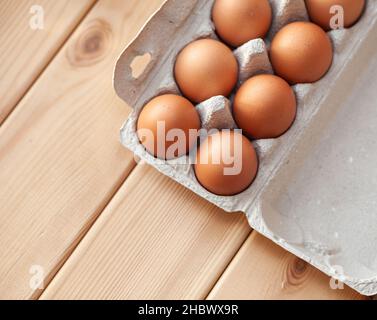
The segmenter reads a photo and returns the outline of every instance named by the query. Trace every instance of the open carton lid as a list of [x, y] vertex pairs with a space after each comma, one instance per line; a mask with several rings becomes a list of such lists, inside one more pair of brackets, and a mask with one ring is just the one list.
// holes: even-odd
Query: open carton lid
[[[361, 46], [332, 87], [330, 95], [322, 102], [323, 106], [313, 118], [295, 147], [291, 151], [288, 160], [280, 167], [266, 187], [259, 203], [259, 209], [265, 225], [274, 240], [281, 242], [292, 251], [329, 274], [333, 275], [365, 295], [377, 294], [377, 54], [377, 29], [376, 24], [370, 31]], [[259, 222], [251, 215], [249, 220], [259, 228]]]

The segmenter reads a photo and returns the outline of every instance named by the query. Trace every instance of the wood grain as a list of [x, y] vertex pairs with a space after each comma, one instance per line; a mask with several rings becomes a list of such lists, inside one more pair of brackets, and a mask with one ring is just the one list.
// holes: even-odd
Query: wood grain
[[243, 214], [235, 214], [226, 213], [159, 173], [153, 168], [143, 164], [138, 165], [106, 209], [43, 294], [41, 299], [201, 299], [205, 297], [250, 232], [249, 227]]
[[[95, 2], [95, 0], [41, 0], [37, 1], [31, 0], [2, 0], [0, 8], [0, 42], [1, 46], [0, 55], [0, 98], [0, 125], [35, 80], [69, 36], [80, 21]], [[30, 25], [30, 23], [36, 15], [35, 11], [31, 10], [33, 5], [38, 5], [43, 9], [44, 15], [44, 22], [43, 29], [33, 29]]]
[[145, 21], [161, 4], [162, 0], [141, 1], [137, 0], [102, 0], [95, 6], [0, 129], [0, 299], [24, 299], [37, 297], [41, 290], [30, 287], [32, 266], [40, 266], [44, 272], [44, 284], [47, 284], [103, 209], [134, 166], [133, 156], [119, 144], [119, 129], [130, 111], [115, 95], [112, 85], [112, 73], [116, 59], [125, 45], [134, 37]]
[[255, 232], [253, 232], [249, 237], [231, 263], [209, 295], [207, 299], [319, 299], [364, 299], [363, 297], [345, 285], [343, 290], [338, 289], [333, 291], [330, 286], [330, 278], [305, 262], [284, 250], [271, 241]]

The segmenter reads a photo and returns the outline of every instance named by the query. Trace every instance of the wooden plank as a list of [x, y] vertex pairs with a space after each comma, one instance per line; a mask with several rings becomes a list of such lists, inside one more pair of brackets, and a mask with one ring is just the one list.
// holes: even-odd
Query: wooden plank
[[35, 284], [34, 271], [42, 269], [47, 284], [106, 205], [134, 165], [133, 156], [119, 144], [119, 129], [130, 111], [115, 95], [111, 80], [115, 61], [126, 43], [134, 37], [145, 21], [161, 4], [162, 0], [141, 1], [137, 0], [102, 0], [95, 6], [49, 66], [0, 129], [0, 299], [21, 299], [37, 297], [42, 291], [29, 284]]
[[243, 214], [226, 213], [159, 173], [154, 168], [144, 165], [138, 165], [122, 187], [43, 294], [41, 299], [201, 299], [206, 296], [249, 233], [250, 229]]
[[363, 299], [363, 297], [345, 285], [343, 290], [338, 289], [336, 290], [330, 288], [330, 278], [305, 262], [284, 250], [273, 242], [253, 231], [209, 295], [207, 299], [302, 299]]
[[[36, 79], [87, 12], [95, 2], [95, 0], [41, 0], [37, 1], [31, 0], [2, 0], [0, 10], [0, 79], [0, 125], [17, 103]], [[38, 17], [43, 18], [43, 24], [37, 25]], [[43, 27], [41, 29], [35, 27]]]

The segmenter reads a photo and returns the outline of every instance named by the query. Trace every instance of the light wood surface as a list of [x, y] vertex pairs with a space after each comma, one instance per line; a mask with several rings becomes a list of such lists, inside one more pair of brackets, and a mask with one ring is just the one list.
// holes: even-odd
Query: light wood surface
[[[46, 4], [46, 18], [49, 34], [26, 34], [24, 23], [14, 23], [13, 19], [23, 20], [25, 8], [17, 4], [34, 2], [26, 0], [3, 0], [0, 10], [2, 37], [0, 56], [5, 62], [0, 69], [0, 75], [7, 74], [14, 80], [1, 83], [0, 96], [6, 97], [0, 104], [0, 114], [6, 115], [18, 103], [0, 129], [0, 299], [101, 298], [111, 299], [142, 298], [222, 298], [226, 297], [239, 299], [254, 298], [360, 298], [351, 289], [329, 292], [328, 279], [318, 271], [301, 263], [291, 255], [251, 231], [243, 215], [225, 213], [145, 164], [135, 164], [132, 154], [119, 144], [119, 128], [127, 117], [130, 109], [116, 97], [112, 85], [112, 74], [117, 56], [164, 0], [100, 0], [93, 6], [91, 0], [40, 0], [38, 4]], [[44, 287], [40, 289], [30, 288], [33, 266], [42, 267], [44, 272]], [[32, 42], [22, 54], [13, 54], [24, 47], [19, 44], [28, 39]], [[5, 43], [14, 47], [14, 51], [9, 51]], [[19, 72], [22, 68], [26, 70], [21, 77]]]
[[[0, 6], [0, 15], [1, 19], [0, 28], [0, 98], [0, 125], [5, 118], [50, 61], [77, 25], [94, 3], [96, 0], [41, 0], [37, 1], [31, 0], [22, 0], [6, 1], [2, 0]], [[42, 17], [32, 7], [36, 5], [43, 9], [44, 17], [43, 29], [35, 29], [33, 23], [37, 17]]]
[[[249, 232], [249, 228], [243, 216], [223, 212], [162, 175], [152, 168], [145, 165], [138, 165], [98, 220], [41, 297], [43, 299], [199, 299], [206, 297], [220, 299], [352, 299], [361, 297], [348, 288], [344, 290], [330, 290], [329, 278], [261, 236], [253, 232], [237, 255], [238, 250]], [[232, 262], [218, 282], [218, 279], [232, 259]]]
[[204, 299], [250, 232], [244, 215], [226, 213], [212, 205], [158, 172], [153, 168], [140, 163], [128, 178], [120, 190], [42, 296], [43, 299], [182, 299]]
[[38, 296], [40, 290], [32, 290], [29, 285], [30, 277], [29, 271], [34, 264], [44, 268], [45, 284], [49, 281], [99, 214], [118, 188], [134, 165], [132, 155], [119, 144], [119, 129], [130, 111], [115, 95], [111, 82], [115, 60], [127, 42], [133, 38], [153, 11], [160, 5], [162, 1], [108, 0], [97, 4], [0, 129], [0, 289], [0, 298], [30, 298]]
[[249, 237], [231, 263], [209, 295], [207, 299], [301, 299], [364, 299], [358, 294], [347, 286], [343, 286], [344, 289], [332, 289], [330, 285], [330, 278], [305, 262], [279, 247], [271, 241], [254, 231]]

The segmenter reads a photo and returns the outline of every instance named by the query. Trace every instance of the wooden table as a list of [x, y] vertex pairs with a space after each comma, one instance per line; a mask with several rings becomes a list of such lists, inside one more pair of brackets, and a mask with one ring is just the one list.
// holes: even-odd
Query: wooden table
[[143, 163], [136, 164], [132, 155], [119, 144], [119, 129], [131, 109], [117, 98], [112, 87], [112, 73], [116, 58], [137, 33], [151, 14], [162, 4], [163, 0], [38, 0], [44, 14], [44, 28], [34, 30], [29, 23], [38, 13], [33, 0], [0, 0], [0, 51], [0, 218], [0, 299], [171, 299], [364, 299], [346, 286], [343, 290], [331, 290], [329, 278], [250, 229], [244, 216], [240, 213], [228, 214], [205, 201]]

